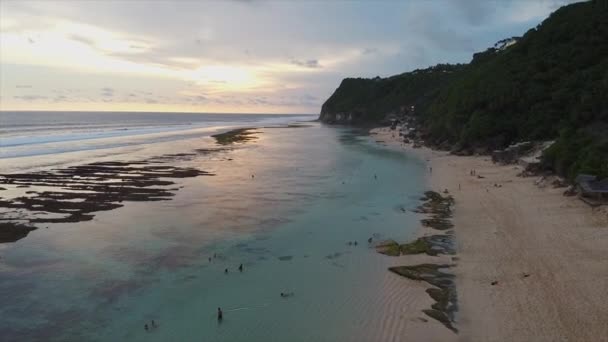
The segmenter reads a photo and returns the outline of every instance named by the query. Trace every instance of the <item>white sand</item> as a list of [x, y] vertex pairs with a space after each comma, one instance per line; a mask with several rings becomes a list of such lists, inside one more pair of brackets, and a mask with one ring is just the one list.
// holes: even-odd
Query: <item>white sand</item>
[[[430, 186], [435, 190], [448, 189], [456, 200], [454, 220], [459, 261], [454, 269], [457, 279], [459, 340], [466, 341], [608, 341], [608, 220], [605, 209], [594, 210], [575, 197], [562, 197], [564, 189], [540, 188], [533, 184], [536, 178], [523, 178], [515, 176], [521, 170], [513, 165], [501, 166], [493, 164], [488, 157], [458, 157], [424, 148], [416, 149], [404, 146], [427, 160], [433, 171], [429, 178]], [[379, 129], [377, 138], [397, 147], [402, 146], [388, 129]], [[482, 179], [468, 175], [471, 169], [475, 169]], [[498, 281], [497, 285], [491, 286], [492, 281]], [[495, 182], [503, 187], [494, 187]]]

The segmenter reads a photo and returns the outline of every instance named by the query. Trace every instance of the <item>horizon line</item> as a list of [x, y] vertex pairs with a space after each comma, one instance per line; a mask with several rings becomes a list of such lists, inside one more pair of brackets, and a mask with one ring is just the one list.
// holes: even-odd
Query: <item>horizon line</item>
[[0, 109], [0, 113], [3, 112], [61, 112], [86, 113], [157, 113], [180, 114], [205, 114], [228, 115], [319, 115], [316, 113], [272, 113], [256, 112], [258, 113], [250, 112], [201, 112], [159, 111], [138, 111], [120, 110], [116, 111], [102, 110], [25, 110], [21, 109], [17, 110], [10, 110]]

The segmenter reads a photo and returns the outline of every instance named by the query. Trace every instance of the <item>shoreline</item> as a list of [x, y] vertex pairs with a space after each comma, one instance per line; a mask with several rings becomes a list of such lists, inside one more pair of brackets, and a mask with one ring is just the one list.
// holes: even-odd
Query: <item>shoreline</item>
[[[452, 270], [455, 276], [459, 307], [456, 317], [459, 339], [481, 341], [508, 341], [602, 340], [608, 333], [608, 327], [605, 323], [608, 313], [608, 278], [605, 271], [606, 253], [608, 249], [608, 220], [604, 209], [593, 209], [576, 198], [562, 196], [563, 189], [547, 187], [540, 188], [534, 184], [535, 177], [524, 178], [516, 176], [521, 168], [514, 165], [495, 165], [485, 156], [462, 157], [423, 147], [414, 149], [398, 140], [388, 128], [371, 130], [378, 140], [424, 159], [432, 170], [427, 175], [427, 182], [431, 189], [441, 192], [446, 188], [455, 199], [453, 220], [458, 260]], [[428, 235], [428, 228], [422, 228], [418, 236]], [[484, 178], [469, 175], [470, 170]], [[441, 264], [444, 260], [436, 259], [433, 263]]]
[[[360, 133], [323, 127], [319, 129], [263, 129], [259, 140], [245, 144], [243, 148], [204, 144], [205, 149], [221, 148], [227, 152], [192, 156], [192, 160], [182, 160], [194, 145], [165, 151], [173, 156], [180, 152], [179, 163], [162, 158], [174, 167], [196, 167], [215, 173], [215, 177], [188, 178], [165, 187], [176, 190], [170, 201], [127, 204], [122, 209], [101, 211], [91, 220], [76, 224], [52, 224], [16, 244], [3, 244], [0, 264], [8, 291], [13, 295], [4, 302], [3, 315], [14, 318], [6, 323], [7, 336], [60, 336], [64, 339], [86, 332], [103, 340], [166, 340], [202, 336], [206, 339], [247, 340], [290, 339], [298, 331], [296, 340], [395, 341], [404, 339], [444, 341], [455, 335], [440, 323], [424, 314], [435, 302], [425, 291], [430, 287], [423, 282], [404, 290], [402, 277], [385, 269], [404, 265], [399, 258], [387, 258], [376, 254], [366, 242], [368, 238], [397, 237], [400, 241], [415, 233], [417, 216], [403, 211], [420, 205], [416, 195], [424, 191], [424, 164], [416, 160], [405, 162], [394, 152], [386, 153], [361, 137]], [[47, 310], [23, 317], [21, 304], [35, 305], [44, 298]], [[69, 309], [80, 317], [78, 325], [62, 326], [66, 301]], [[161, 324], [152, 335], [141, 327], [151, 319]], [[218, 326], [214, 315], [217, 307], [223, 307], [225, 324]], [[411, 172], [411, 181], [395, 186], [401, 175]], [[28, 280], [12, 276], [35, 270]], [[33, 318], [45, 322], [32, 328], [29, 324]], [[68, 300], [76, 296], [85, 298], [80, 304]], [[292, 292], [296, 295], [284, 299], [279, 292]], [[106, 168], [131, 166], [101, 164]], [[135, 156], [124, 161], [143, 161]], [[237, 270], [239, 263], [244, 265], [243, 273]], [[59, 269], [62, 278], [53, 278]], [[405, 232], [403, 219], [409, 221]], [[89, 274], [103, 274], [102, 279]], [[55, 327], [50, 334], [46, 327]]]

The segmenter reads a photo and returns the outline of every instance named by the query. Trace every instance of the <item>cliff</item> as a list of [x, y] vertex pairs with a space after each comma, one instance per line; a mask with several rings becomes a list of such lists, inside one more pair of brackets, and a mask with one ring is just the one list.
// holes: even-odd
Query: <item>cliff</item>
[[608, 175], [608, 83], [608, 1], [592, 1], [568, 5], [557, 10], [541, 24], [531, 29], [522, 38], [510, 38], [499, 42], [493, 47], [474, 55], [471, 62], [465, 65], [441, 65], [386, 78], [364, 79], [346, 79], [322, 107], [320, 120], [329, 123], [376, 124], [393, 117], [408, 116], [414, 119], [426, 143], [437, 147], [448, 147], [460, 153], [487, 152], [521, 141], [534, 140], [557, 140], [542, 158], [545, 167], [571, 177], [580, 172]]
[[436, 97], [441, 85], [446, 84], [456, 72], [463, 68], [463, 65], [454, 65], [443, 64], [423, 69], [417, 70], [386, 78], [377, 77], [372, 79], [356, 78], [348, 78], [343, 80], [340, 85], [328, 100], [322, 105], [320, 120], [327, 123], [360, 124], [378, 123], [388, 116], [410, 113], [417, 107], [424, 106]]

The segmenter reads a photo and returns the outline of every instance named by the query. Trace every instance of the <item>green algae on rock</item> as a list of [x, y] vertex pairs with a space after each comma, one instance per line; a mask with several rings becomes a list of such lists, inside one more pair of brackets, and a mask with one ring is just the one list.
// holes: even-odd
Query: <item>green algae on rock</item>
[[384, 254], [390, 256], [398, 256], [401, 254], [400, 245], [394, 240], [386, 240], [376, 244], [375, 248], [378, 253]]
[[237, 143], [244, 143], [250, 141], [256, 140], [259, 138], [254, 135], [260, 132], [252, 128], [239, 128], [226, 132], [214, 135], [211, 136], [216, 139], [216, 143], [222, 145], [229, 145]]
[[438, 230], [446, 230], [450, 229], [454, 227], [452, 223], [449, 220], [440, 218], [437, 218], [433, 217], [435, 218], [424, 219], [420, 220], [423, 225], [423, 226], [432, 228]]
[[439, 254], [455, 254], [452, 238], [450, 235], [434, 235], [428, 236], [421, 237], [414, 241], [413, 242], [400, 245], [400, 252], [405, 255], [416, 254], [420, 254], [424, 253], [431, 256], [435, 256]]

